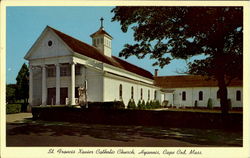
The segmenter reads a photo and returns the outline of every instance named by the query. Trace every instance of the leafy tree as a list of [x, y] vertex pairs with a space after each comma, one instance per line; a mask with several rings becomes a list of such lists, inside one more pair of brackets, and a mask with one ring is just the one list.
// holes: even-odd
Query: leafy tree
[[29, 94], [29, 71], [27, 65], [24, 63], [21, 68], [19, 72], [17, 77], [16, 78], [17, 83], [15, 84], [17, 85], [16, 96], [18, 99], [23, 99], [26, 104], [28, 102]]
[[16, 98], [15, 93], [16, 95], [16, 85], [14, 84], [8, 84], [6, 87], [6, 100], [8, 103], [12, 103], [15, 102]]
[[166, 65], [170, 63], [172, 59], [187, 59], [196, 55], [203, 55], [205, 59], [196, 60], [188, 63], [188, 72], [186, 73], [204, 75], [217, 80], [219, 89], [221, 109], [223, 114], [228, 114], [227, 87], [234, 78], [242, 78], [242, 71], [243, 67], [242, 63], [243, 57], [243, 7], [116, 7], [111, 11], [115, 14], [112, 20], [120, 22], [122, 31], [126, 33], [130, 25], [133, 28], [135, 44], [126, 44], [124, 49], [118, 54], [122, 57], [128, 58], [129, 56], [134, 55], [140, 58], [144, 58], [147, 54], [152, 59], [158, 60], [152, 65], [158, 65], [163, 68]]

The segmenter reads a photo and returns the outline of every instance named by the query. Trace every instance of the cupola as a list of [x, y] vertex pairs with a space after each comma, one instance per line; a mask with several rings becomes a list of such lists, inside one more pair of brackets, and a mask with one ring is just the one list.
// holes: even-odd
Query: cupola
[[101, 22], [101, 26], [97, 32], [96, 32], [89, 36], [92, 38], [92, 45], [98, 49], [105, 55], [109, 57], [113, 56], [112, 55], [112, 38], [113, 40], [112, 36], [107, 33], [104, 29], [103, 24], [103, 20], [105, 19], [101, 18], [100, 20]]

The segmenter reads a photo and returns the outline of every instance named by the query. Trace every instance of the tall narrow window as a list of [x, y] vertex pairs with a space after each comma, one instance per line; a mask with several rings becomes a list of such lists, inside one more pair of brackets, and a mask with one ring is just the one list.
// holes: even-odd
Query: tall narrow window
[[199, 100], [202, 101], [203, 99], [203, 92], [201, 90], [199, 93]]
[[155, 89], [154, 94], [154, 100], [156, 100], [157, 95], [157, 91]]
[[184, 90], [182, 93], [182, 100], [185, 101], [186, 99], [186, 92]]
[[150, 100], [150, 90], [148, 90], [148, 100]]
[[135, 98], [134, 97], [134, 89], [132, 85], [131, 90], [131, 99]]
[[220, 97], [220, 91], [218, 89], [217, 94], [217, 99], [221, 98]]
[[141, 87], [141, 99], [143, 99], [143, 89]]
[[237, 90], [236, 93], [236, 101], [241, 101], [241, 91]]
[[122, 85], [120, 83], [119, 90], [119, 98], [122, 99]]

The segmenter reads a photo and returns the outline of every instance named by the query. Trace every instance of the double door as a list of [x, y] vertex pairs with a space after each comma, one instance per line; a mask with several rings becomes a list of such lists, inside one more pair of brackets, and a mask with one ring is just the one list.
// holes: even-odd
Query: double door
[[[47, 101], [47, 105], [55, 105], [56, 103], [56, 88], [48, 88], [47, 95], [48, 93]], [[64, 87], [60, 88], [60, 103], [61, 105], [65, 105], [66, 103], [66, 98], [68, 98], [68, 89], [67, 87]]]

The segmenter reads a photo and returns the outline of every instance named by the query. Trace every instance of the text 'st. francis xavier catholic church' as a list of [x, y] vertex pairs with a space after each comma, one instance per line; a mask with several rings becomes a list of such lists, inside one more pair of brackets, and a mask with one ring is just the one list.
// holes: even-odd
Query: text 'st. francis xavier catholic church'
[[[101, 19], [101, 27], [94, 33], [89, 36], [92, 38], [92, 45], [87, 44], [61, 32], [51, 27], [47, 26], [25, 56], [25, 59], [29, 61], [29, 69], [30, 73], [29, 78], [29, 102], [31, 106], [48, 105], [77, 105], [79, 96], [78, 91], [78, 87], [86, 87], [87, 100], [92, 102], [96, 101], [100, 102], [107, 101], [122, 100], [126, 106], [132, 98], [137, 104], [139, 100], [149, 101], [158, 100], [162, 103], [166, 99], [169, 106], [194, 106], [195, 102], [200, 106], [206, 106], [208, 99], [212, 99], [213, 106], [220, 106], [217, 94], [218, 89], [216, 81], [212, 80], [207, 81], [204, 77], [200, 76], [187, 75], [183, 76], [157, 76], [157, 72], [153, 75], [149, 72], [141, 68], [112, 55], [112, 36], [106, 32]], [[228, 88], [228, 96], [231, 101], [233, 106], [238, 107], [242, 107], [242, 81], [237, 80], [233, 80]]]

